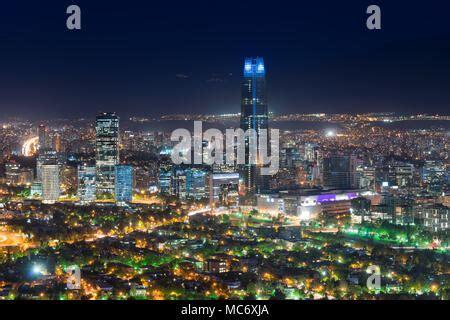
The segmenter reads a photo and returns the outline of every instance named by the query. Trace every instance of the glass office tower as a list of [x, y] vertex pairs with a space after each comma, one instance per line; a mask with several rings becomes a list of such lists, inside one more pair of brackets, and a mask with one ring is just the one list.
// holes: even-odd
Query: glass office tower
[[[254, 58], [246, 58], [245, 60], [243, 76], [244, 74], [241, 96], [241, 127], [245, 132], [249, 129], [254, 129], [259, 137], [260, 129], [268, 129], [268, 110], [266, 94], [266, 90], [265, 67], [263, 58], [258, 57]], [[252, 195], [268, 188], [268, 181], [267, 177], [259, 175], [260, 171], [257, 165], [249, 164], [249, 150], [248, 146], [249, 140], [246, 136], [246, 164], [241, 167], [241, 174], [245, 191], [247, 195]]]
[[94, 202], [96, 198], [96, 167], [85, 163], [78, 166], [78, 185], [77, 194], [82, 204], [86, 204]]
[[354, 182], [356, 173], [356, 157], [352, 156], [345, 156], [330, 156], [323, 159], [323, 185], [325, 188], [344, 189], [351, 189], [357, 187]]
[[39, 146], [39, 150], [43, 150], [48, 148], [48, 130], [46, 126], [42, 124], [40, 124], [38, 128]]
[[42, 197], [43, 203], [47, 203], [52, 204], [58, 200], [60, 196], [60, 167], [56, 164], [44, 164], [42, 167]]
[[101, 113], [96, 118], [96, 186], [97, 198], [102, 199], [113, 199], [115, 190], [115, 167], [119, 162], [119, 119], [115, 113]]
[[115, 168], [115, 192], [116, 202], [123, 203], [132, 201], [133, 189], [133, 170], [132, 166], [128, 165], [116, 165]]

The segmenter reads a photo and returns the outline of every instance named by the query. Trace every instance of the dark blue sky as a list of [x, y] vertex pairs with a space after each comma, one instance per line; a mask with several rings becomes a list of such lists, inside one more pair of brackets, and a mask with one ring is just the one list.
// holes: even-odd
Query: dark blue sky
[[[122, 115], [155, 115], [184, 112], [238, 112], [243, 57], [255, 55], [264, 57], [268, 74], [269, 110], [276, 112], [360, 112], [383, 111], [448, 113], [450, 101], [450, 4], [447, 0], [412, 1], [401, 0], [313, 1], [155, 1], [57, 0], [24, 1], [16, 0], [0, 5], [0, 112], [5, 115], [24, 114], [36, 117], [82, 116], [90, 117], [98, 111], [116, 111]], [[73, 32], [66, 29], [66, 6], [77, 3], [82, 9], [82, 30]], [[382, 31], [366, 30], [366, 9], [369, 4], [378, 4], [382, 10]]]

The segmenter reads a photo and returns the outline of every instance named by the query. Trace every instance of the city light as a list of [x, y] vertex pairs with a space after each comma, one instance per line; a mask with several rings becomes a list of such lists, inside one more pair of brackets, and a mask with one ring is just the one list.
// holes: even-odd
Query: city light
[[22, 154], [25, 156], [29, 157], [34, 155], [38, 149], [39, 137], [34, 137], [27, 140], [23, 143], [22, 150]]
[[37, 275], [41, 275], [44, 274], [45, 270], [44, 272], [44, 267], [41, 265], [34, 265], [32, 268], [32, 270], [33, 274]]
[[334, 137], [336, 134], [337, 133], [333, 130], [327, 130], [326, 132], [326, 136], [329, 137]]
[[[297, 32], [286, 32], [274, 42], [279, 33], [272, 26], [304, 32], [310, 19], [290, 19], [300, 12], [314, 14], [316, 10], [286, 10], [281, 20], [277, 11], [260, 16], [265, 7], [241, 6], [239, 18], [228, 9], [226, 16], [211, 6], [231, 29], [225, 33], [202, 9], [199, 17], [194, 3], [177, 15], [178, 5], [172, 4], [168, 19], [140, 19], [138, 36], [127, 42], [121, 36], [137, 32], [127, 29], [117, 40], [113, 34], [96, 36], [95, 10], [86, 12], [90, 22], [79, 35], [60, 37], [61, 31], [46, 32], [47, 39], [34, 48], [39, 32], [26, 41], [37, 30], [19, 25], [14, 31], [3, 26], [6, 68], [0, 75], [7, 85], [0, 98], [1, 119], [0, 130], [0, 300], [173, 300], [212, 315], [213, 306], [208, 302], [200, 310], [194, 308], [196, 301], [225, 300], [222, 317], [230, 310], [247, 310], [247, 315], [267, 303], [254, 300], [449, 300], [448, 267], [450, 215], [448, 98], [429, 83], [449, 87], [448, 80], [418, 57], [437, 49], [435, 45], [420, 49], [421, 41], [414, 41], [416, 51], [398, 44], [395, 57], [375, 35], [347, 39], [352, 45], [341, 54], [337, 37], [315, 36], [298, 37]], [[375, 64], [360, 55], [370, 36], [372, 52], [382, 52]], [[365, 28], [366, 24], [343, 16], [318, 29], [328, 30], [340, 20]], [[33, 59], [32, 54], [46, 51], [53, 59]], [[77, 50], [64, 51], [70, 38], [76, 40]], [[32, 9], [36, 17], [53, 18], [57, 13], [43, 14]], [[375, 95], [373, 74], [389, 76], [377, 82]], [[237, 50], [243, 43], [253, 57]], [[68, 63], [67, 73], [54, 71], [63, 70], [61, 62]], [[141, 13], [155, 12], [142, 5]], [[220, 44], [210, 49], [211, 39]], [[407, 63], [395, 63], [400, 56]], [[415, 81], [405, 81], [405, 74]]]

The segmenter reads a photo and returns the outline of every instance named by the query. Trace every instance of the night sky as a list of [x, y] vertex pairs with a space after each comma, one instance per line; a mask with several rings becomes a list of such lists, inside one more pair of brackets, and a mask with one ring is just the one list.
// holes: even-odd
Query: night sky
[[[241, 76], [245, 56], [264, 56], [268, 77], [269, 110], [276, 113], [299, 112], [369, 112], [392, 111], [410, 113], [420, 112], [449, 114], [450, 94], [450, 2], [446, 0], [412, 1], [401, 0], [291, 1], [165, 1], [47, 0], [28, 0], [2, 1], [0, 8], [0, 113], [4, 116], [25, 115], [36, 118], [55, 117], [92, 117], [97, 111], [116, 111], [122, 116], [136, 115], [151, 116], [172, 113], [200, 113], [239, 112]], [[71, 4], [80, 5], [82, 12], [82, 31], [66, 30], [66, 7]], [[366, 7], [377, 3], [382, 9], [382, 31], [366, 30]]]

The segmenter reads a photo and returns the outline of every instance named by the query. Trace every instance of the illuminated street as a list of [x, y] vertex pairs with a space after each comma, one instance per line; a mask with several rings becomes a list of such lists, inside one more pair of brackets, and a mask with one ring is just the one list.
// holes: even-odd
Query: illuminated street
[[22, 235], [8, 232], [5, 232], [0, 230], [0, 247], [15, 247], [23, 245], [25, 243]]

